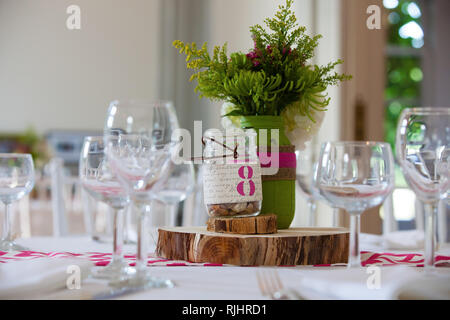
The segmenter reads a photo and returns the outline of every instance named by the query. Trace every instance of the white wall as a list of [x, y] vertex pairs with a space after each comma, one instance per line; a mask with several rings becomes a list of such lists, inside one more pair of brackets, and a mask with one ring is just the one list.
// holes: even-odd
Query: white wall
[[[0, 112], [0, 132], [22, 130], [31, 125], [40, 132], [55, 128], [70, 129], [102, 129], [108, 102], [118, 97], [153, 97], [157, 96], [159, 27], [158, 20], [159, 0], [4, 0], [0, 0]], [[66, 9], [71, 3], [81, 6], [81, 30], [70, 31], [66, 27]]]

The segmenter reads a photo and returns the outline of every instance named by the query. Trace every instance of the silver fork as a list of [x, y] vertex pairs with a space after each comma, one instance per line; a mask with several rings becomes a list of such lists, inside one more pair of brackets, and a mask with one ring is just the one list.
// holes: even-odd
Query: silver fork
[[259, 288], [263, 296], [269, 296], [273, 300], [287, 300], [291, 298], [284, 292], [284, 287], [278, 274], [277, 270], [271, 270], [261, 271], [257, 270], [256, 275]]

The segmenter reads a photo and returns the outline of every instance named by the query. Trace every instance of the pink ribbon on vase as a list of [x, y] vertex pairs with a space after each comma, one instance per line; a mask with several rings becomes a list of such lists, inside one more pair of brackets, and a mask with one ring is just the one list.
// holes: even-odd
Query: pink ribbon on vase
[[[279, 168], [296, 168], [297, 161], [296, 160], [296, 153], [280, 152], [277, 153], [273, 152], [258, 152], [258, 154], [262, 168], [268, 168], [272, 167]], [[272, 159], [279, 159], [273, 163]]]

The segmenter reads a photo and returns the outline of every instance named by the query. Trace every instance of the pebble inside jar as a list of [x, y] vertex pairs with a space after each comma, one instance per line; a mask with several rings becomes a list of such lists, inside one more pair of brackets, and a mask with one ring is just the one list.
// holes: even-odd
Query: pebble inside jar
[[231, 134], [227, 134], [224, 138], [219, 132], [207, 133], [203, 140], [205, 145], [203, 179], [204, 199], [208, 214], [212, 217], [243, 217], [256, 216], [260, 213], [262, 200], [261, 169], [259, 159], [257, 155], [256, 136], [255, 132], [250, 130], [245, 132], [240, 130]]

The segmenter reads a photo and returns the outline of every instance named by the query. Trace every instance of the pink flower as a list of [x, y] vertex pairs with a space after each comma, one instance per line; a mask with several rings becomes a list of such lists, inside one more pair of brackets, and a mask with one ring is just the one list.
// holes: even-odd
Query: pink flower
[[260, 65], [261, 65], [260, 61], [256, 60], [255, 59], [252, 63], [254, 64], [252, 65], [256, 67]]
[[254, 51], [249, 52], [246, 56], [252, 63], [254, 67], [257, 67], [262, 64], [261, 63], [258, 59], [262, 58], [259, 56], [258, 52], [256, 48]]
[[290, 55], [292, 53], [292, 49], [290, 48], [288, 48], [284, 47], [282, 53], [284, 56], [287, 52], [287, 55]]
[[249, 58], [251, 60], [257, 59], [258, 58], [258, 54], [257, 56], [256, 52], [253, 51], [251, 52], [246, 55], [248, 59]]

